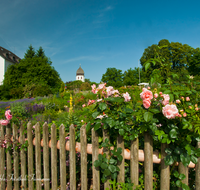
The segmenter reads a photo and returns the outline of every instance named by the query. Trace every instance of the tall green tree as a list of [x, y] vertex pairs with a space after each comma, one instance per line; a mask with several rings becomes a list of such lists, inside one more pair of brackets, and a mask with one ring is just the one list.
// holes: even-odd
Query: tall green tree
[[33, 47], [31, 46], [33, 45], [30, 45], [27, 50], [24, 56], [25, 59], [29, 58], [33, 58], [34, 57], [36, 53]]
[[[124, 85], [128, 86], [131, 85], [138, 85], [139, 83], [140, 82], [148, 82], [147, 77], [146, 79], [145, 72], [140, 68], [138, 68], [134, 67], [136, 68], [132, 69], [131, 68], [124, 72], [124, 77], [123, 81]], [[139, 79], [140, 77], [140, 80]]]
[[107, 70], [105, 74], [103, 74], [101, 81], [108, 84], [106, 85], [108, 86], [119, 87], [123, 86], [123, 75], [122, 70], [121, 70], [114, 68], [107, 68]]
[[[45, 92], [41, 90], [45, 90], [37, 87], [38, 86], [45, 88], [46, 88], [48, 94], [51, 90], [51, 93], [58, 92], [60, 88], [62, 82], [58, 73], [49, 63], [50, 61], [51, 60], [44, 55], [39, 57], [35, 55], [34, 57], [29, 56], [30, 50], [30, 45], [29, 48], [25, 54], [24, 58], [22, 60], [21, 59], [19, 64], [15, 64], [10, 66], [5, 74], [5, 76], [3, 84], [5, 86], [9, 86], [10, 90], [14, 88], [22, 87], [23, 88], [28, 85], [29, 86], [34, 86], [34, 88], [42, 91], [42, 96]], [[38, 91], [37, 93], [34, 94], [38, 94]]]
[[180, 74], [184, 73], [184, 74], [188, 73], [189, 61], [190, 57], [194, 54], [194, 48], [193, 48], [186, 44], [182, 44], [178, 42], [171, 42], [171, 44], [168, 40], [164, 39], [158, 42], [158, 44], [154, 44], [145, 49], [143, 54], [140, 60], [143, 70], [145, 70], [145, 67], [148, 68], [146, 75], [149, 79], [154, 69], [160, 71], [160, 73], [162, 77], [162, 81], [165, 82], [170, 75], [170, 74], [175, 73], [179, 75]]

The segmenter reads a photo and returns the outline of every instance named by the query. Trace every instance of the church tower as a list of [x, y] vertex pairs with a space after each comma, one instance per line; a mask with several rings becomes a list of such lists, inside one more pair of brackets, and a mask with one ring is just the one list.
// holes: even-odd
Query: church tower
[[82, 80], [80, 81], [85, 82], [84, 73], [83, 69], [80, 67], [82, 66], [80, 66], [76, 73], [76, 80]]

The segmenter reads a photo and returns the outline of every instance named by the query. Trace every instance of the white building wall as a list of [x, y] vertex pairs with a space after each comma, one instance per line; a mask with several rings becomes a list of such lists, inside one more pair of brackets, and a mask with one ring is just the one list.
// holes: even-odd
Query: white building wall
[[3, 83], [4, 76], [5, 72], [5, 59], [3, 59], [0, 55], [0, 85], [4, 84]]
[[82, 80], [80, 81], [85, 82], [85, 80], [84, 75], [77, 75], [76, 78], [76, 80]]

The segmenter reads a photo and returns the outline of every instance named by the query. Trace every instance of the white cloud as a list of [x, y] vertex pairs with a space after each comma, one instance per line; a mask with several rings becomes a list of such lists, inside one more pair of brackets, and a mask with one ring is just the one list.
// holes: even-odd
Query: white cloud
[[104, 57], [102, 56], [98, 57], [92, 56], [81, 56], [79, 57], [78, 57], [70, 59], [63, 61], [63, 64], [67, 63], [74, 62], [82, 60], [94, 61], [98, 61], [102, 59]]

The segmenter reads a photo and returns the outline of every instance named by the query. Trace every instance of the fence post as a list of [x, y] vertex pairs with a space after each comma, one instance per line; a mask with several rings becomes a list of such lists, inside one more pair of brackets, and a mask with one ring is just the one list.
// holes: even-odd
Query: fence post
[[[1, 176], [0, 183], [0, 190], [4, 190], [5, 188], [5, 179], [4, 181], [5, 175], [5, 168], [4, 170], [5, 164], [5, 149], [6, 148], [2, 147], [0, 149], [0, 159], [1, 157], [0, 162], [0, 178]], [[5, 137], [4, 136], [4, 128], [0, 123], [0, 142], [2, 146]]]
[[153, 190], [153, 140], [151, 136], [148, 132], [145, 132], [144, 137], [144, 182], [145, 180], [144, 185], [144, 189], [147, 190]]
[[13, 151], [14, 155], [13, 153], [14, 163], [14, 189], [17, 190], [19, 189], [19, 179], [18, 181], [19, 177], [19, 152], [17, 144], [18, 144], [18, 131], [17, 127], [13, 122], [12, 128], [13, 126]]
[[121, 154], [123, 158], [123, 159], [120, 163], [118, 160], [118, 166], [120, 170], [117, 178], [117, 182], [120, 183], [122, 182], [123, 184], [125, 181], [125, 175], [124, 160], [124, 143], [123, 136], [119, 135], [117, 138], [117, 148], [122, 148], [122, 152]]
[[29, 190], [33, 190], [33, 181], [32, 177], [34, 177], [33, 170], [33, 146], [32, 131], [32, 125], [30, 121], [27, 125], [27, 130], [28, 146], [28, 188]]
[[51, 177], [52, 190], [57, 189], [57, 137], [56, 128], [55, 124], [52, 124], [51, 129]]
[[93, 189], [96, 190], [100, 190], [100, 176], [99, 167], [95, 167], [94, 164], [95, 160], [98, 160], [99, 150], [99, 148], [98, 135], [96, 131], [95, 132], [93, 127], [92, 132], [92, 161], [93, 177]]
[[[21, 188], [24, 190], [26, 189], [26, 179], [27, 181], [26, 176], [26, 156], [24, 148], [23, 150], [22, 148], [20, 152], [21, 164], [21, 173], [22, 179], [21, 184]], [[20, 129], [20, 143], [23, 144], [25, 143], [25, 135], [23, 134], [24, 130], [23, 122], [22, 124], [21, 122]]]
[[66, 190], [66, 156], [65, 141], [65, 129], [63, 124], [62, 124], [59, 129], [59, 133], [60, 145], [60, 182], [61, 190]]
[[70, 151], [69, 149], [70, 153], [70, 190], [76, 190], [76, 156], [75, 147], [76, 149], [75, 144], [75, 129], [73, 123], [70, 127]]
[[49, 134], [48, 125], [46, 121], [43, 125], [43, 159], [44, 175], [44, 190], [49, 190], [50, 188], [50, 180], [49, 175], [50, 177], [49, 172], [50, 172], [49, 169]]
[[133, 189], [135, 189], [138, 184], [139, 176], [139, 169], [138, 156], [138, 152], [139, 146], [138, 148], [139, 141], [137, 137], [135, 140], [131, 141], [130, 159], [130, 168], [131, 182], [135, 184], [134, 185]]
[[169, 190], [170, 188], [170, 166], [165, 165], [165, 163], [164, 159], [167, 154], [165, 153], [165, 149], [169, 146], [165, 143], [161, 143], [161, 174], [160, 189], [163, 190]]
[[[181, 161], [178, 166], [178, 170], [180, 174], [181, 174], [181, 173], [185, 175], [186, 177], [183, 181], [182, 179], [182, 183], [186, 184], [187, 186], [188, 184], [188, 167], [185, 167]], [[182, 188], [177, 188], [180, 190], [182, 190]]]
[[83, 190], [87, 190], [87, 138], [86, 131], [86, 127], [85, 125], [81, 127], [80, 131], [80, 135], [81, 149], [81, 189]]
[[[8, 190], [12, 189], [12, 168], [11, 155], [11, 151], [7, 151], [6, 155], [7, 169], [6, 167], [7, 171], [7, 189], [10, 189]], [[8, 124], [6, 127], [6, 140], [9, 139], [10, 141], [11, 135], [11, 124]], [[6, 149], [7, 148], [11, 145], [11, 143], [7, 143]]]
[[[196, 190], [200, 190], [200, 156], [198, 159], [198, 162], [197, 162], [195, 170], [196, 170], [195, 173], [195, 178]], [[200, 142], [197, 142], [197, 148], [200, 148]]]
[[[109, 133], [107, 129], [104, 129], [102, 130], [103, 134], [103, 142], [105, 142], [105, 139], [108, 139], [110, 144], [110, 138]], [[103, 147], [103, 153], [105, 153], [108, 160], [110, 159], [110, 152], [108, 148], [107, 147]], [[104, 189], [109, 188], [109, 186], [110, 182], [109, 184], [110, 177], [108, 180], [104, 182]]]
[[39, 122], [37, 122], [35, 126], [35, 153], [36, 169], [36, 188], [37, 190], [41, 190], [41, 179], [40, 181], [41, 177], [41, 142], [40, 127]]

